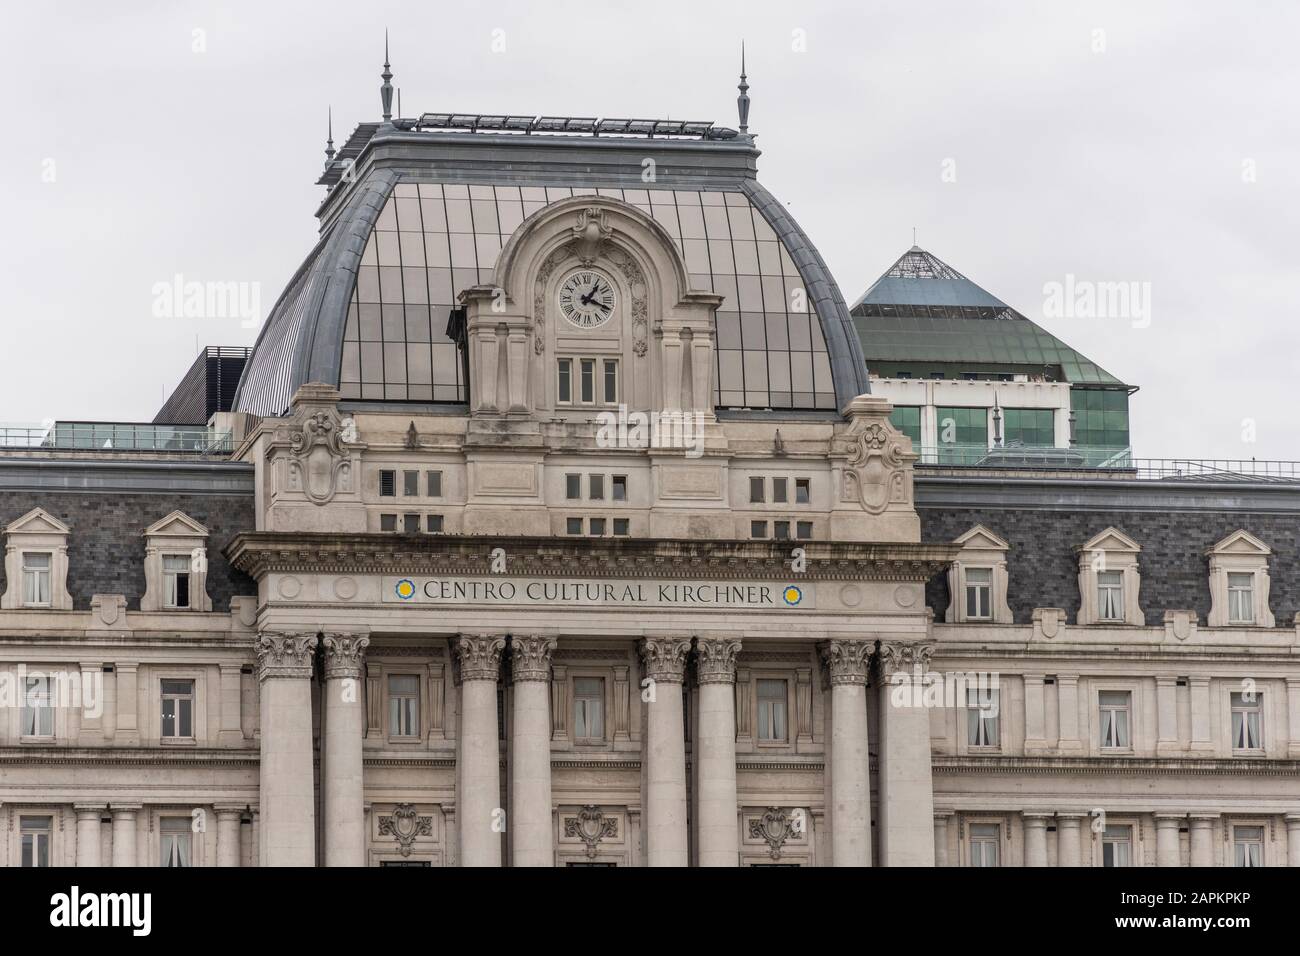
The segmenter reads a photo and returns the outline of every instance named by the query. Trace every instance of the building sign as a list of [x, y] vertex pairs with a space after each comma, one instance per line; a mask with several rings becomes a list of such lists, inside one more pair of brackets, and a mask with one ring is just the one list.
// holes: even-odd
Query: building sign
[[383, 578], [383, 602], [431, 605], [466, 605], [700, 609], [797, 609], [814, 607], [813, 585], [808, 583], [656, 580], [610, 580], [571, 578], [513, 578], [501, 577], [401, 577]]

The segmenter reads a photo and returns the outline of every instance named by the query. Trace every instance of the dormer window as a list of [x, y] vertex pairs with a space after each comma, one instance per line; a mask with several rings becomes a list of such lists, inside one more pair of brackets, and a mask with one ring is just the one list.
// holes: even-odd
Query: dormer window
[[52, 555], [48, 552], [24, 552], [22, 556], [23, 602], [24, 607], [49, 607], [51, 602], [51, 581]]
[[145, 530], [145, 592], [139, 605], [143, 611], [211, 611], [212, 605], [206, 590], [207, 562], [206, 553], [207, 529], [179, 510], [163, 518]]
[[1211, 606], [1207, 622], [1209, 626], [1274, 627], [1276, 622], [1269, 606], [1270, 578], [1267, 564], [1272, 550], [1263, 542], [1245, 530], [1238, 530], [1220, 541], [1206, 552], [1208, 559]]
[[188, 554], [177, 555], [169, 554], [163, 556], [164, 604], [165, 609], [188, 609], [190, 605], [190, 575], [191, 559]]
[[965, 588], [966, 616], [969, 621], [991, 620], [992, 574], [992, 568], [966, 568], [965, 573]]
[[1140, 575], [1138, 562], [1141, 546], [1117, 528], [1109, 527], [1078, 547], [1080, 604], [1077, 621], [1081, 625], [1102, 624], [1145, 625], [1145, 616], [1139, 604]]
[[1227, 623], [1235, 625], [1248, 625], [1254, 623], [1254, 574], [1245, 572], [1232, 572], [1227, 575], [1229, 618]]
[[945, 618], [946, 623], [984, 622], [1009, 624], [1014, 620], [1007, 600], [1008, 582], [1006, 558], [1009, 544], [987, 528], [977, 525], [955, 540], [961, 547], [948, 572], [949, 604]]
[[1124, 618], [1123, 571], [1098, 571], [1097, 576], [1097, 616], [1100, 621], [1122, 623]]

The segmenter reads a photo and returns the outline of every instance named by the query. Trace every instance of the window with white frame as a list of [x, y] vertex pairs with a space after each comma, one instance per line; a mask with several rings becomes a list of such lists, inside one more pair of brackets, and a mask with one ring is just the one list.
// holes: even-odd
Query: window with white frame
[[614, 405], [619, 403], [619, 359], [606, 357], [562, 357], [557, 359], [557, 403], [565, 405]]
[[52, 554], [48, 552], [24, 552], [22, 556], [23, 591], [23, 604], [29, 607], [45, 607], [51, 605], [51, 582]]
[[992, 620], [992, 590], [993, 568], [965, 568], [965, 586], [966, 616], [967, 620]]
[[970, 866], [975, 867], [999, 867], [1000, 825], [996, 824], [971, 824], [969, 828], [969, 838]]
[[190, 574], [191, 560], [189, 555], [167, 554], [163, 558], [164, 608], [169, 609], [185, 609], [190, 607]]
[[574, 737], [576, 741], [595, 742], [604, 740], [604, 680], [600, 678], [579, 677], [574, 679], [573, 687], [574, 703]]
[[1124, 615], [1123, 572], [1115, 570], [1097, 572], [1098, 614], [1099, 620], [1109, 622], [1123, 622]]
[[1234, 866], [1239, 867], [1258, 867], [1263, 866], [1264, 845], [1264, 828], [1260, 826], [1233, 826]]
[[419, 677], [415, 675], [392, 674], [388, 676], [389, 716], [389, 737], [411, 738], [418, 737], [420, 733], [419, 714]]
[[1100, 746], [1104, 749], [1127, 749], [1131, 747], [1130, 729], [1131, 695], [1130, 691], [1101, 691], [1099, 695], [1100, 735]]
[[51, 679], [49, 675], [26, 675], [25, 682], [22, 718], [22, 737], [52, 737], [54, 716], [51, 689]]
[[758, 740], [769, 742], [783, 742], [787, 740], [788, 709], [788, 682], [782, 679], [758, 679], [757, 684], [758, 716]]
[[1253, 624], [1255, 620], [1254, 609], [1254, 586], [1255, 574], [1251, 572], [1229, 572], [1227, 576], [1228, 604], [1228, 624]]
[[1107, 867], [1132, 867], [1132, 827], [1127, 825], [1105, 827], [1102, 840], [1102, 866]]
[[160, 820], [160, 867], [191, 867], [191, 819], [186, 817], [165, 817]]
[[51, 863], [50, 855], [52, 831], [52, 818], [48, 816], [22, 816], [20, 820], [21, 842], [21, 858], [20, 863], [22, 867], [49, 867]]
[[1000, 746], [999, 707], [999, 691], [991, 688], [967, 687], [967, 712], [968, 746], [975, 748], [996, 748]]
[[1232, 735], [1232, 747], [1234, 751], [1257, 751], [1263, 749], [1262, 730], [1262, 694], [1257, 693], [1233, 693], [1230, 698]]
[[193, 680], [162, 679], [161, 684], [161, 736], [165, 739], [192, 739], [194, 735], [193, 730], [193, 720], [195, 689]]

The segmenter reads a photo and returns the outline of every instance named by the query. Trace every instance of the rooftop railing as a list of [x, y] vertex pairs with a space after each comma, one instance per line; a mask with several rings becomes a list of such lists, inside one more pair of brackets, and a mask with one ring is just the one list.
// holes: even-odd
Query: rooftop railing
[[1065, 448], [1013, 444], [992, 448], [979, 444], [954, 443], [920, 447], [918, 465], [931, 469], [1018, 471], [1076, 472], [1093, 476], [1168, 481], [1261, 482], [1300, 483], [1300, 462], [1250, 459], [1155, 459], [1134, 457], [1130, 448], [1075, 446]]
[[93, 452], [143, 451], [205, 455], [229, 454], [234, 448], [230, 432], [220, 432], [201, 426], [83, 422], [56, 422], [51, 425], [31, 426], [0, 426], [0, 449], [51, 450], [75, 450]]

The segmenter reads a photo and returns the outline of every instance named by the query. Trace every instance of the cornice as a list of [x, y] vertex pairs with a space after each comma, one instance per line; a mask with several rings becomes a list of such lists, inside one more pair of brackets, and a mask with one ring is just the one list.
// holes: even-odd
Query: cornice
[[934, 756], [930, 760], [935, 774], [976, 773], [1027, 774], [1052, 774], [1071, 773], [1085, 775], [1139, 774], [1164, 776], [1205, 775], [1254, 776], [1300, 776], [1300, 760], [1285, 759], [1175, 758], [1098, 758], [1076, 757], [971, 756]]
[[261, 761], [258, 750], [190, 749], [182, 751], [163, 748], [71, 748], [22, 745], [0, 749], [0, 765], [50, 767], [52, 762], [62, 766], [153, 766], [157, 765], [213, 768], [255, 766]]
[[[585, 578], [766, 579], [788, 581], [791, 542], [717, 540], [564, 538], [437, 535], [248, 532], [237, 535], [223, 552], [234, 567], [259, 579], [272, 572], [477, 576], [490, 573], [490, 553], [500, 547], [510, 555], [510, 572], [512, 576], [573, 577], [577, 568]], [[872, 580], [923, 583], [945, 568], [960, 549], [949, 544], [810, 542], [796, 544], [805, 551], [806, 569], [799, 577], [811, 581], [849, 581]]]

